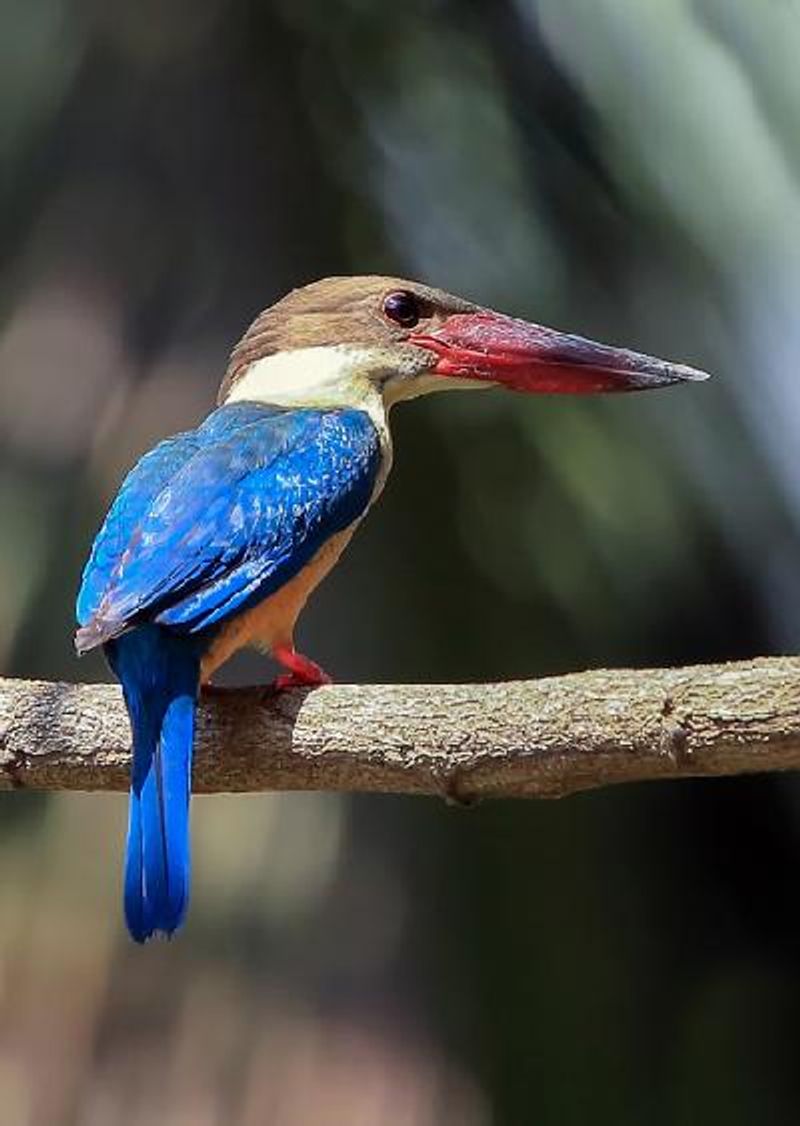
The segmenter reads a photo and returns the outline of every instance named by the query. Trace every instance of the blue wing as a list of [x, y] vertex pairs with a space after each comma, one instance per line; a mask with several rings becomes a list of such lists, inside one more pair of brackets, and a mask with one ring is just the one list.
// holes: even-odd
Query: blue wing
[[78, 596], [79, 650], [91, 648], [146, 620], [189, 634], [203, 633], [267, 597], [299, 572], [326, 540], [361, 516], [370, 501], [380, 462], [380, 438], [368, 415], [358, 410], [288, 410], [252, 403], [239, 403], [217, 409], [198, 429], [168, 440], [144, 457], [126, 479], [95, 542]]

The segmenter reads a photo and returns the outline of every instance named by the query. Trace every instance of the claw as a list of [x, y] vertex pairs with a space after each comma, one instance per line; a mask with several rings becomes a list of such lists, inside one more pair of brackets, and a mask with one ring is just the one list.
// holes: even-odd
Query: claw
[[331, 677], [317, 664], [308, 658], [298, 653], [292, 647], [278, 647], [272, 650], [273, 657], [289, 671], [278, 676], [273, 683], [274, 690], [279, 691], [299, 687], [314, 687], [333, 683]]

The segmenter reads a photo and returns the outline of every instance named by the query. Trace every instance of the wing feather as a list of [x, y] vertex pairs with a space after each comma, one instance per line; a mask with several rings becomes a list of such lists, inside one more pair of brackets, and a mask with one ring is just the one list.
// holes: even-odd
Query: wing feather
[[276, 591], [305, 565], [328, 538], [357, 519], [369, 505], [380, 460], [380, 441], [370, 417], [357, 410], [286, 410], [249, 403], [221, 407], [199, 429], [166, 441], [143, 458], [124, 483], [92, 550], [78, 600], [78, 648], [84, 651], [143, 621], [153, 621], [183, 633], [202, 634]]

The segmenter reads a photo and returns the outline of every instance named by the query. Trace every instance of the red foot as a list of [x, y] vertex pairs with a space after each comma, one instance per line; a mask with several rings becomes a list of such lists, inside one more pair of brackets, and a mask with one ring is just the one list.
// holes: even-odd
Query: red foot
[[272, 650], [273, 657], [290, 672], [278, 676], [272, 686], [279, 691], [295, 687], [307, 687], [324, 685], [332, 683], [330, 676], [316, 663], [291, 648], [285, 647], [279, 647]]

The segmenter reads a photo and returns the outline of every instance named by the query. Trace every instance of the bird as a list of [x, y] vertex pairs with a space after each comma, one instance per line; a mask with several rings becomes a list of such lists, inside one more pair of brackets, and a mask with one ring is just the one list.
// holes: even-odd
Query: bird
[[311, 593], [337, 562], [353, 534], [383, 490], [393, 460], [389, 413], [395, 403], [438, 392], [500, 388], [519, 392], [579, 394], [647, 390], [708, 377], [695, 368], [603, 344], [506, 315], [417, 282], [381, 276], [326, 278], [293, 290], [257, 316], [232, 351], [214, 409], [197, 427], [167, 438], [143, 456], [123, 481], [90, 550], [77, 599], [76, 650], [81, 654], [100, 646], [121, 685], [132, 729], [132, 764], [123, 888], [125, 921], [134, 941], [175, 934], [186, 918], [190, 888], [189, 810], [196, 711], [201, 690], [235, 651], [250, 645], [268, 653], [284, 670], [274, 683], [275, 691], [329, 684], [327, 672], [294, 648], [294, 626]]

